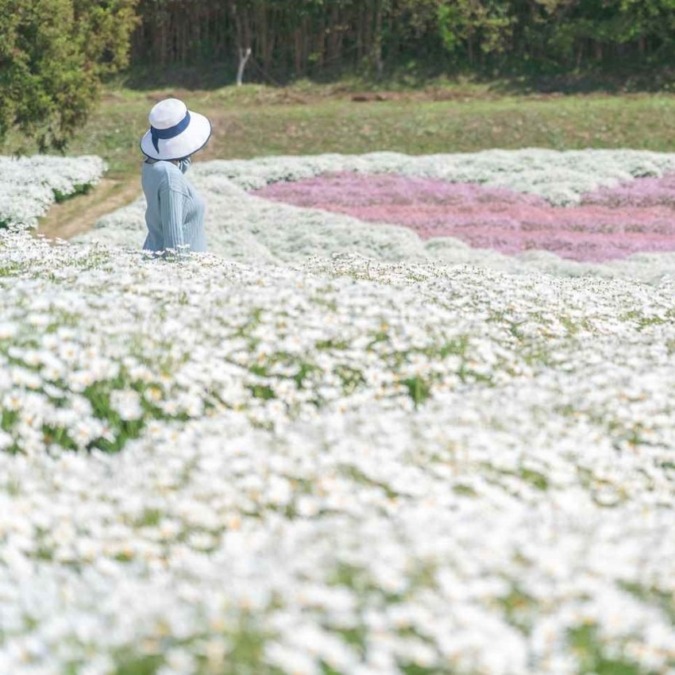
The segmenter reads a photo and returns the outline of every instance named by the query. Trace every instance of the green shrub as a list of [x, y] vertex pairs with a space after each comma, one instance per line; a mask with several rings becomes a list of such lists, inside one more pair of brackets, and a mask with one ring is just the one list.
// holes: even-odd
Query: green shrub
[[49, 148], [62, 149], [73, 134], [84, 122], [97, 100], [101, 76], [127, 66], [129, 39], [136, 22], [134, 9], [136, 0], [0, 0], [0, 93], [0, 142], [11, 128], [16, 128], [27, 137], [36, 140], [41, 151]]

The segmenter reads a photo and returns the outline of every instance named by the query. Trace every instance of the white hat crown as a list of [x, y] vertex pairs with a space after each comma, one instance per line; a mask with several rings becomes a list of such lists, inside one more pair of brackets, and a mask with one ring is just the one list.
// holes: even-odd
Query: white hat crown
[[157, 129], [167, 129], [175, 126], [181, 122], [185, 117], [188, 110], [186, 104], [175, 98], [169, 98], [157, 103], [151, 110], [148, 118], [151, 126]]

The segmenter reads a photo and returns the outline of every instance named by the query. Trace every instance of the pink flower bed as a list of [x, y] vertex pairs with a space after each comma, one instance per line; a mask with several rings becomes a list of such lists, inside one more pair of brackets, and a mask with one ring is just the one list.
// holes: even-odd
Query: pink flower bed
[[291, 183], [275, 183], [254, 193], [267, 199], [349, 215], [364, 221], [391, 223], [411, 228], [423, 238], [452, 236], [474, 247], [495, 249], [506, 254], [514, 254], [530, 249], [551, 251], [563, 257], [581, 261], [602, 261], [625, 257], [637, 252], [675, 251], [675, 175], [658, 178], [638, 179], [614, 189], [602, 189], [585, 196], [580, 205], [575, 207], [555, 207], [540, 198], [499, 188], [491, 188], [473, 184], [454, 184], [439, 180], [390, 175], [364, 175], [342, 172]]

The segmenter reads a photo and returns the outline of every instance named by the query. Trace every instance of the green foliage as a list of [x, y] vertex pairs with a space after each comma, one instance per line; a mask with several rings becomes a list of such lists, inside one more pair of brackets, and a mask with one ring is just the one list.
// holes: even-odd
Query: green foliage
[[596, 627], [591, 624], [585, 624], [570, 630], [569, 635], [570, 644], [580, 662], [580, 673], [594, 673], [598, 675], [639, 675], [648, 672], [627, 658], [607, 656]]
[[414, 405], [416, 409], [427, 400], [431, 395], [431, 385], [419, 375], [411, 378], [404, 379], [402, 383], [405, 387]]
[[77, 196], [81, 195], [85, 195], [89, 193], [92, 189], [92, 184], [89, 183], [85, 184], [79, 184], [75, 185], [73, 190], [67, 194], [60, 191], [56, 189], [53, 190], [56, 203], [62, 203]]
[[675, 28], [675, 0], [464, 0], [232, 0], [178, 1], [138, 0], [143, 26], [134, 36], [135, 64], [189, 65], [222, 61], [235, 62], [238, 47], [252, 47], [254, 60], [251, 75], [270, 83], [275, 78], [315, 77], [358, 69], [383, 75], [383, 71], [408, 70], [424, 64], [438, 70], [513, 68], [523, 71], [567, 72], [622, 63], [636, 67], [672, 63]]
[[512, 38], [512, 29], [515, 19], [509, 8], [509, 4], [498, 0], [483, 0], [479, 3], [472, 0], [457, 0], [451, 3], [440, 2], [438, 6], [438, 26], [444, 45], [448, 51], [456, 53], [459, 49], [465, 49], [469, 60], [474, 61], [476, 47], [485, 54], [504, 52], [507, 49]]
[[0, 141], [15, 127], [25, 136], [36, 141], [41, 151], [50, 148], [63, 149], [70, 137], [84, 123], [97, 99], [100, 79], [104, 75], [127, 65], [129, 39], [136, 22], [134, 10], [135, 0], [0, 0], [0, 91]]

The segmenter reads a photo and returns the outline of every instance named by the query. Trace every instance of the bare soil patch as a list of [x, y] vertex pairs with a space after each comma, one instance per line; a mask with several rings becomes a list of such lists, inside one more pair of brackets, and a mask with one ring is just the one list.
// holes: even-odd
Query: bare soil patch
[[140, 196], [141, 192], [138, 175], [130, 178], [105, 178], [89, 193], [52, 206], [46, 215], [40, 220], [38, 232], [49, 238], [69, 239], [92, 229], [98, 219], [105, 215], [134, 201]]

